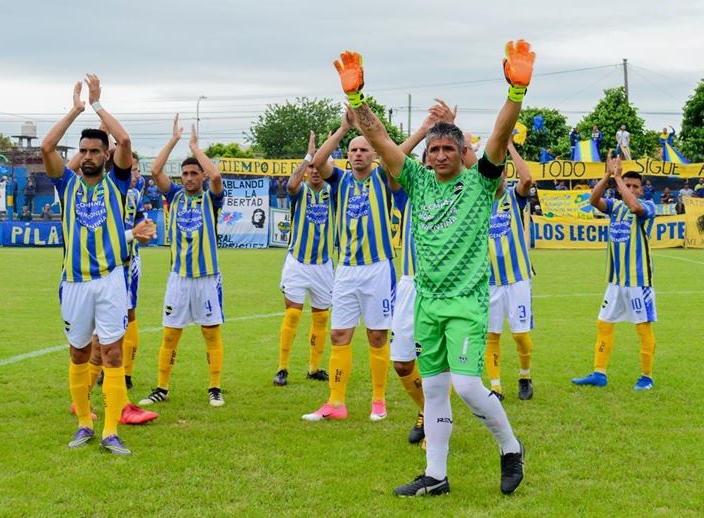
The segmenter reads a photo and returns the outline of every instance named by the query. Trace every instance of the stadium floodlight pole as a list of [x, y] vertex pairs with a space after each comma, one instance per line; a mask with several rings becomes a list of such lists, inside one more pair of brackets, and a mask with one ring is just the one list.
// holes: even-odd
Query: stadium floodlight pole
[[199, 124], [200, 120], [199, 113], [200, 113], [199, 109], [200, 101], [206, 99], [207, 99], [207, 97], [202, 95], [200, 96], [199, 96], [197, 100], [196, 121], [196, 132], [198, 136], [199, 137], [200, 137]]

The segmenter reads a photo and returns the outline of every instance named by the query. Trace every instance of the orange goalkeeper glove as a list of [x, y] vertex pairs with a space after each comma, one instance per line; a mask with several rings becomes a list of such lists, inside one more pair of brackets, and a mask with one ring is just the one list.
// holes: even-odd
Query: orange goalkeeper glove
[[506, 57], [503, 61], [504, 74], [506, 79], [509, 84], [508, 98], [515, 102], [522, 102], [531, 80], [535, 58], [535, 53], [531, 51], [531, 47], [529, 43], [522, 39], [515, 42], [509, 41], [506, 45]]
[[364, 97], [361, 91], [364, 85], [364, 78], [362, 61], [362, 57], [358, 52], [346, 51], [340, 55], [340, 60], [334, 61], [334, 65], [340, 77], [343, 90], [346, 94], [352, 108], [358, 108], [361, 104], [365, 102]]

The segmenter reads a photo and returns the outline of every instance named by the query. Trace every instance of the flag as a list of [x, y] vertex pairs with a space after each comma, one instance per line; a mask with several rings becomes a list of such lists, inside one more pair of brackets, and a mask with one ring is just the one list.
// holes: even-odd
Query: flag
[[689, 164], [690, 162], [677, 150], [669, 143], [665, 142], [662, 148], [662, 155], [663, 161], [681, 164]]
[[527, 135], [527, 127], [520, 122], [516, 122], [512, 135], [513, 137], [513, 142], [517, 145], [524, 145]]
[[574, 154], [574, 161], [587, 162], [601, 162], [596, 143], [594, 140], [589, 139], [579, 141], [575, 147]]

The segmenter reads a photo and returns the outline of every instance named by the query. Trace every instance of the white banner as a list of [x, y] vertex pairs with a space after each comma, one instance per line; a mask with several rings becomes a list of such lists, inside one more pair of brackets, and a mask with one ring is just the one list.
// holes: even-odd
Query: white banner
[[220, 212], [218, 223], [218, 246], [222, 248], [266, 248], [268, 244], [269, 222], [269, 182], [268, 178], [252, 178], [250, 179], [223, 179], [225, 194], [223, 206]]
[[290, 211], [285, 209], [275, 209], [270, 209], [269, 232], [269, 247], [288, 247], [291, 228]]

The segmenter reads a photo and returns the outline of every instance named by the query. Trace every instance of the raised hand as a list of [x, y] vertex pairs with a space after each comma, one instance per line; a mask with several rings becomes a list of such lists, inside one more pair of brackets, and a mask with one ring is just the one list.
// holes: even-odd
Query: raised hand
[[316, 148], [316, 137], [314, 131], [311, 130], [310, 132], [308, 144], [307, 154], [311, 156], [314, 156]]
[[101, 89], [100, 80], [98, 76], [94, 74], [88, 73], [85, 80], [89, 90], [88, 97], [88, 103], [92, 105], [93, 104], [100, 101]]
[[506, 45], [506, 56], [503, 61], [503, 67], [506, 80], [510, 85], [508, 93], [509, 100], [519, 103], [522, 102], [531, 80], [535, 58], [535, 53], [531, 51], [530, 44], [524, 40], [519, 40], [515, 43], [510, 40]]
[[189, 143], [189, 147], [190, 147], [192, 151], [194, 148], [198, 149], [198, 136], [196, 132], [196, 125], [192, 123], [190, 138]]
[[176, 140], [180, 140], [182, 136], [183, 132], [183, 127], [179, 127], [179, 114], [177, 113], [174, 118], [172, 134], [172, 138]]
[[82, 82], [78, 81], [74, 86], [73, 93], [73, 107], [81, 112], [85, 110], [85, 101], [82, 101], [81, 97], [82, 87]]
[[513, 86], [528, 87], [532, 78], [533, 67], [536, 55], [531, 49], [530, 44], [524, 40], [520, 39], [516, 42], [510, 41], [506, 44], [506, 58], [504, 58], [503, 63], [505, 77], [508, 83]]
[[362, 61], [362, 57], [359, 53], [351, 51], [346, 51], [340, 54], [340, 60], [335, 60], [334, 65], [339, 75], [343, 90], [347, 95], [353, 108], [357, 108], [365, 101], [361, 91], [364, 85], [364, 77]]
[[437, 117], [438, 121], [454, 124], [458, 108], [456, 104], [453, 109], [448, 106], [445, 101], [439, 98], [435, 98], [436, 104], [431, 107], [429, 111]]

